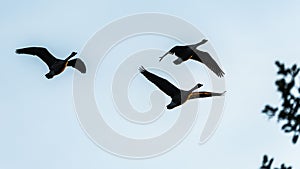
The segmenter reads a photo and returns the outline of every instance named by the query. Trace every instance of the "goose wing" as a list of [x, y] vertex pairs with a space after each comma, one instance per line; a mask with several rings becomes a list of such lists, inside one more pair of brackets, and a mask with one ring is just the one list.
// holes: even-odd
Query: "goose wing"
[[172, 97], [178, 94], [180, 94], [180, 90], [172, 84], [167, 80], [156, 75], [148, 71], [143, 67], [140, 67], [139, 69], [142, 74], [150, 81], [156, 85], [159, 89], [169, 96]]
[[190, 99], [203, 98], [208, 97], [219, 96], [223, 96], [225, 92], [221, 93], [209, 92], [204, 91], [202, 92], [195, 92], [191, 93], [190, 97], [188, 98]]
[[225, 73], [222, 70], [216, 62], [211, 56], [209, 53], [201, 51], [196, 49], [196, 50], [193, 51], [195, 52], [196, 56], [194, 55], [190, 58], [192, 59], [203, 63], [204, 64], [219, 77], [223, 77]]
[[204, 39], [202, 41], [195, 44], [190, 45], [186, 45], [192, 49], [195, 49], [201, 45], [205, 44], [208, 40]]
[[73, 59], [68, 62], [67, 66], [71, 66], [73, 67], [82, 73], [86, 73], [86, 67], [84, 63], [81, 59], [77, 58], [78, 59]]
[[46, 48], [40, 47], [27, 47], [29, 48], [25, 48], [17, 49], [16, 52], [18, 54], [28, 54], [37, 56], [41, 59], [47, 64], [49, 68], [56, 62], [59, 60], [55, 58]]

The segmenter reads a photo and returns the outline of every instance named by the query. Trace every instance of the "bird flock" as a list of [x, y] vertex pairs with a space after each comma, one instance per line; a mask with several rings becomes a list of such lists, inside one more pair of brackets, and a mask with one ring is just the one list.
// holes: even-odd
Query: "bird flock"
[[[194, 91], [203, 86], [203, 84], [198, 83], [193, 87], [189, 90], [180, 89], [175, 86], [167, 80], [155, 74], [150, 72], [142, 66], [139, 69], [140, 73], [163, 92], [171, 98], [171, 102], [167, 105], [167, 109], [172, 109], [183, 104], [187, 101], [192, 99], [219, 96], [223, 96], [226, 91], [221, 93], [204, 91], [196, 92]], [[55, 57], [44, 47], [27, 47], [25, 48], [16, 49], [16, 54], [25, 54], [34, 55], [38, 57], [48, 66], [49, 72], [45, 75], [47, 79], [51, 79], [55, 76], [60, 74], [64, 71], [66, 67], [70, 66], [74, 68], [82, 73], [86, 73], [87, 69], [86, 66], [82, 60], [78, 58], [70, 60], [72, 58], [78, 53], [72, 52], [66, 59], [62, 60]], [[163, 56], [159, 57], [159, 63], [165, 57], [169, 54], [177, 56], [177, 59], [172, 62], [176, 65], [178, 65], [190, 59], [201, 63], [206, 66], [220, 78], [222, 78], [225, 74], [220, 67], [212, 57], [209, 53], [196, 49], [201, 45], [205, 44], [208, 40], [204, 39], [200, 42], [195, 44], [189, 45], [179, 46], [175, 46], [168, 51]]]

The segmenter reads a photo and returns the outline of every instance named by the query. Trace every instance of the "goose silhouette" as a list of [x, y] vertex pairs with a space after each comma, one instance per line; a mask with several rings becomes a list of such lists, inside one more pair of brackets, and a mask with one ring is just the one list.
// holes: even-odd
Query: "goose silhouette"
[[86, 67], [82, 60], [78, 58], [70, 60], [73, 57], [77, 54], [76, 52], [72, 52], [67, 58], [63, 60], [55, 58], [46, 48], [40, 47], [29, 47], [25, 48], [17, 49], [16, 52], [18, 54], [25, 54], [34, 55], [38, 57], [44, 62], [46, 63], [49, 69], [49, 71], [46, 75], [45, 74], [46, 78], [50, 79], [59, 74], [63, 72], [67, 66], [70, 66], [78, 70], [82, 73], [86, 73]]
[[174, 53], [178, 58], [172, 62], [175, 64], [178, 65], [190, 59], [203, 63], [205, 65], [219, 77], [223, 77], [225, 73], [222, 70], [216, 62], [211, 56], [209, 53], [195, 49], [199, 46], [207, 42], [207, 40], [205, 39], [200, 42], [192, 45], [180, 46], [175, 46], [170, 50], [162, 56], [161, 56], [159, 61], [161, 61], [165, 56], [169, 54], [173, 55]]
[[220, 96], [224, 95], [225, 92], [221, 93], [209, 92], [205, 91], [197, 92], [192, 92], [195, 90], [199, 88], [204, 85], [199, 83], [189, 90], [183, 90], [178, 88], [171, 83], [167, 80], [156, 75], [148, 71], [142, 66], [139, 69], [140, 73], [145, 76], [148, 80], [154, 84], [162, 91], [166, 94], [172, 99], [169, 105], [167, 105], [167, 109], [172, 109], [183, 104], [184, 103], [188, 100], [192, 99], [209, 97], [216, 96]]

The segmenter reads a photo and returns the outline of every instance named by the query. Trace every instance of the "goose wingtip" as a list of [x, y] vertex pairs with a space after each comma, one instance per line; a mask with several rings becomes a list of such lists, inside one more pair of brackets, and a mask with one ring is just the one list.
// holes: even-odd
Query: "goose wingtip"
[[20, 54], [21, 53], [20, 49], [16, 49], [15, 52], [15, 53]]
[[141, 65], [139, 68], [139, 70], [141, 73], [147, 70]]

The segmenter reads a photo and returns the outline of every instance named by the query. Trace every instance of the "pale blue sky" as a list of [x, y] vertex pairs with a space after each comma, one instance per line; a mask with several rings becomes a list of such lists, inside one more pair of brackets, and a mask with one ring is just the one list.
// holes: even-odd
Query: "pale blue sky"
[[[1, 80], [0, 87], [1, 98], [0, 115], [0, 168], [11, 169], [51, 169], [55, 168], [90, 169], [102, 168], [111, 169], [118, 169], [122, 168], [139, 169], [183, 168], [188, 169], [204, 168], [215, 169], [225, 168], [240, 169], [251, 169], [260, 167], [262, 157], [265, 153], [274, 157], [276, 166], [284, 162], [291, 164], [296, 168], [300, 168], [299, 157], [300, 152], [299, 145], [291, 145], [291, 137], [280, 131], [280, 127], [274, 120], [270, 121], [260, 113], [266, 103], [276, 104], [280, 101], [274, 85], [276, 68], [273, 62], [278, 59], [289, 65], [299, 63], [300, 15], [300, 1], [228, 1], [220, 2], [215, 0], [211, 1], [114, 1], [32, 1], [2, 1], [0, 8], [0, 20], [1, 24], [0, 41], [1, 49], [0, 76]], [[45, 46], [54, 54], [62, 58], [72, 51], [81, 51], [88, 40], [97, 31], [111, 22], [121, 17], [144, 12], [159, 12], [176, 16], [188, 21], [199, 29], [214, 47], [226, 73], [227, 94], [223, 119], [214, 136], [205, 145], [197, 145], [200, 130], [206, 120], [200, 114], [192, 132], [178, 147], [160, 157], [144, 160], [128, 160], [111, 155], [99, 148], [85, 135], [78, 122], [74, 108], [72, 88], [73, 70], [66, 70], [62, 75], [48, 81], [44, 76], [48, 69], [38, 59], [24, 55], [16, 55], [14, 52], [16, 48], [27, 46]], [[158, 48], [155, 37], [139, 37], [126, 44], [121, 44], [118, 50], [135, 49], [130, 46], [135, 42], [143, 42]], [[163, 39], [160, 43], [162, 51], [174, 44], [173, 40]], [[132, 92], [133, 102], [137, 100]], [[108, 121], [113, 122], [107, 114]], [[116, 116], [112, 111], [111, 117]], [[209, 103], [205, 100], [202, 104]]]

